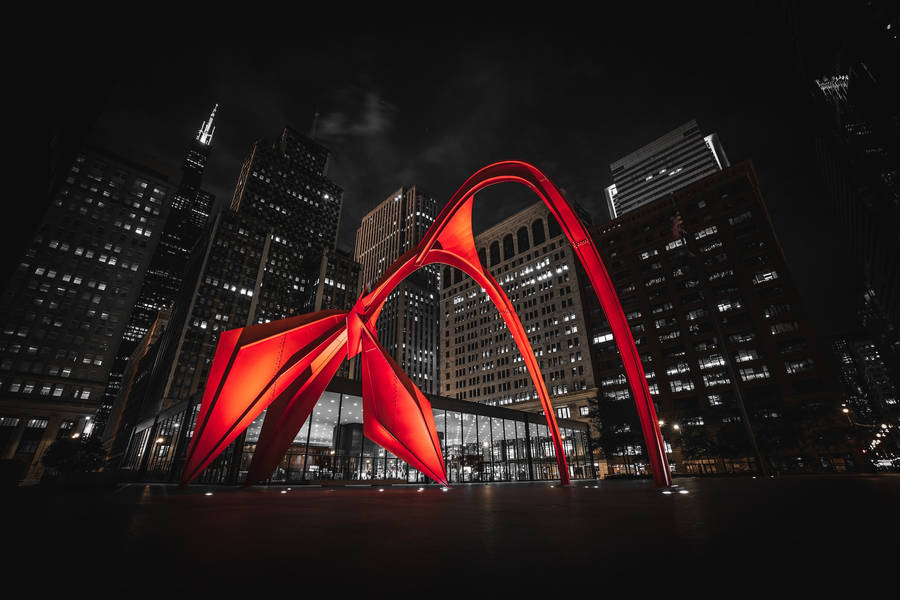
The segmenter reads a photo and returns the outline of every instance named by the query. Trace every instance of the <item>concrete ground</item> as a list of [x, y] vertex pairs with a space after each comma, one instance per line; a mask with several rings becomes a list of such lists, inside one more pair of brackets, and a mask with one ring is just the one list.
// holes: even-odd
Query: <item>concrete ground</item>
[[447, 490], [401, 486], [324, 488], [282, 487], [240, 489], [197, 485], [184, 490], [162, 485], [131, 485], [108, 491], [64, 492], [36, 488], [2, 491], [3, 509], [6, 582], [21, 579], [34, 586], [109, 595], [159, 596], [196, 590], [219, 594], [284, 590], [291, 593], [326, 591], [339, 597], [355, 591], [479, 594], [492, 590], [555, 590], [569, 594], [581, 589], [598, 593], [616, 588], [667, 596], [687, 588], [694, 594], [724, 596], [753, 587], [779, 596], [789, 586], [852, 584], [857, 592], [880, 589], [880, 577], [895, 579], [900, 567], [897, 545], [900, 528], [900, 476], [849, 476], [677, 479], [674, 493], [664, 494], [647, 480], [601, 481], [561, 489], [548, 482], [455, 486]]

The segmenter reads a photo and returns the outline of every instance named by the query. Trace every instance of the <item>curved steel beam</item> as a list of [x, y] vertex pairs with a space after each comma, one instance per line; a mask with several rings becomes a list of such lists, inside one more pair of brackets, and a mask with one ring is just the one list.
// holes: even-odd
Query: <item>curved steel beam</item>
[[[499, 183], [512, 182], [523, 184], [541, 198], [561, 227], [583, 266], [608, 321], [625, 368], [627, 378], [635, 403], [656, 486], [671, 486], [672, 480], [657, 417], [638, 352], [613, 285], [597, 250], [584, 225], [556, 186], [537, 167], [521, 161], [503, 161], [485, 167], [471, 176], [450, 199], [416, 248], [414, 263], [421, 265], [428, 261], [427, 257], [456, 213], [462, 209], [468, 199], [481, 190]], [[363, 312], [379, 305], [390, 291], [376, 285], [371, 293], [361, 299]]]
[[[375, 331], [377, 318], [390, 292], [412, 272], [428, 264], [438, 263], [456, 267], [468, 274], [485, 290], [500, 313], [525, 363], [530, 377], [537, 391], [550, 433], [562, 485], [570, 484], [570, 479], [565, 452], [555, 415], [538, 363], [524, 328], [516, 313], [510, 300], [497, 282], [481, 264], [477, 254], [472, 233], [471, 219], [473, 196], [468, 196], [443, 225], [436, 239], [421, 260], [415, 260], [419, 247], [403, 255], [374, 287], [372, 292], [361, 299], [365, 311], [360, 317], [365, 323], [368, 330]], [[348, 355], [353, 357], [355, 348], [348, 348]], [[355, 315], [360, 309], [356, 306], [352, 311]]]

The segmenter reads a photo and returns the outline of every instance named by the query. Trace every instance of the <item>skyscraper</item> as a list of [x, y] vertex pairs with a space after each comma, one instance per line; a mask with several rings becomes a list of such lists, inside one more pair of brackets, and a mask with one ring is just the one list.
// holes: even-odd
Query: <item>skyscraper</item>
[[[396, 360], [417, 386], [425, 393], [438, 393], [438, 363], [437, 358], [439, 333], [438, 310], [439, 281], [440, 275], [437, 265], [428, 265], [414, 273], [391, 293], [377, 322], [377, 332], [381, 344]], [[355, 259], [360, 265], [359, 292], [369, 289], [400, 256], [416, 246], [433, 222], [437, 214], [436, 200], [414, 187], [398, 189], [363, 218], [356, 237]]]
[[[329, 150], [286, 127], [276, 143], [256, 142], [244, 162], [229, 209], [220, 212], [199, 242], [188, 266], [181, 295], [177, 299], [167, 328], [160, 338], [156, 358], [144, 384], [124, 402], [120, 438], [126, 440], [137, 423], [149, 419], [153, 421], [170, 410], [189, 415], [198, 405], [221, 331], [287, 317], [302, 312], [309, 292], [309, 283], [318, 273], [319, 262], [310, 259], [334, 248], [343, 191], [326, 177]], [[131, 440], [127, 453], [143, 456], [157, 436], [149, 433], [156, 430], [152, 426], [143, 438]], [[152, 456], [164, 462], [176, 459], [158, 448]], [[304, 271], [312, 264], [316, 266], [314, 273]]]
[[[331, 309], [350, 310], [358, 298], [359, 266], [350, 253], [342, 249], [326, 250], [318, 260], [313, 260], [306, 271], [309, 278], [304, 306], [300, 312], [308, 313]], [[336, 374], [339, 377], [351, 378], [356, 376], [356, 356], [342, 363]]]
[[96, 433], [103, 433], [110, 410], [122, 388], [122, 379], [128, 365], [128, 360], [155, 321], [159, 312], [170, 307], [179, 293], [184, 281], [184, 272], [194, 246], [208, 223], [214, 196], [202, 189], [202, 178], [209, 155], [214, 132], [214, 121], [218, 105], [213, 108], [208, 120], [204, 122], [188, 148], [182, 167], [182, 175], [171, 204], [156, 250], [153, 255], [138, 297], [125, 330], [122, 341], [110, 371], [103, 401], [98, 411], [96, 421]]
[[685, 124], [614, 162], [610, 166], [614, 183], [605, 189], [605, 194], [610, 218], [614, 219], [703, 177], [727, 167], [729, 163], [716, 133], [703, 135], [696, 121], [692, 120]]
[[260, 142], [255, 143], [243, 165], [231, 203], [231, 210], [245, 216], [254, 217], [271, 229], [273, 238], [266, 256], [265, 281], [261, 288], [255, 322], [278, 320], [296, 313], [303, 305], [309, 282], [302, 267], [325, 252], [334, 249], [341, 212], [342, 190], [326, 177], [330, 150], [286, 127], [275, 144]]
[[[662, 430], [677, 472], [717, 472], [755, 469], [753, 438], [767, 464], [781, 471], [852, 468], [859, 457], [843, 435], [837, 382], [789, 273], [751, 164], [744, 162], [708, 176], [591, 231], [592, 236], [613, 281], [641, 357]], [[599, 420], [603, 423], [600, 440], [609, 460], [624, 468], [639, 461], [642, 443], [620, 359], [616, 355], [612, 332], [593, 299], [589, 303], [590, 350], [597, 371]]]
[[302, 312], [307, 313], [330, 309], [350, 310], [358, 298], [359, 264], [355, 262], [349, 252], [341, 249], [327, 250], [318, 260], [313, 261], [308, 270], [311, 278], [310, 283], [307, 287], [307, 298]]
[[848, 3], [841, 11], [826, 11], [819, 36], [822, 41], [818, 46], [800, 46], [810, 92], [817, 158], [834, 223], [834, 233], [847, 243], [849, 254], [858, 267], [845, 278], [863, 303], [864, 325], [896, 380], [900, 380], [900, 214], [900, 76], [897, 69], [898, 23], [895, 4], [887, 2]]
[[0, 413], [3, 417], [0, 435], [4, 458], [17, 458], [31, 465], [25, 481], [38, 481], [43, 470], [39, 462], [43, 452], [56, 437], [90, 435], [119, 343], [128, 329], [129, 317], [160, 234], [174, 191], [165, 177], [123, 158], [93, 149], [81, 151], [58, 190], [17, 270], [0, 299], [3, 328], [0, 338]]
[[[536, 203], [475, 236], [475, 244], [483, 264], [506, 292], [527, 332], [558, 417], [587, 419], [590, 400], [596, 393], [590, 353], [586, 352], [588, 333], [580, 290], [579, 263], [558, 223], [543, 203]], [[445, 266], [443, 270], [441, 298], [441, 395], [499, 406], [513, 405], [517, 409], [536, 412], [542, 410], [537, 394], [516, 346], [501, 317], [483, 290], [461, 271]]]

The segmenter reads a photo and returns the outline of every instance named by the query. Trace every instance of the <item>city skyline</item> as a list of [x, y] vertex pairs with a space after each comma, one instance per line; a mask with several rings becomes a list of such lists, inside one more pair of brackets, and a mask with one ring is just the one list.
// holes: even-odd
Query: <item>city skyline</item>
[[554, 5], [385, 7], [297, 5], [240, 10], [153, 7], [123, 19], [86, 7], [58, 7], [28, 20], [8, 63], [29, 107], [11, 114], [25, 135], [7, 136], [20, 157], [0, 224], [0, 479], [15, 588], [72, 594], [85, 577], [100, 596], [175, 591], [225, 597], [296, 592], [314, 582], [397, 581], [400, 590], [465, 586], [486, 594], [564, 582], [562, 593], [674, 583], [685, 590], [793, 584], [813, 593], [843, 582], [873, 592], [897, 562], [883, 542], [895, 532], [900, 468], [900, 2], [839, 0], [824, 7], [794, 0], [732, 2], [605, 4], [590, 11]]
[[[492, 31], [435, 44], [448, 33], [440, 28], [408, 34], [405, 42], [391, 43], [388, 37], [350, 25], [338, 41], [326, 32], [305, 32], [302, 41], [279, 45], [256, 44], [254, 50], [203, 39], [202, 48], [187, 27], [171, 29], [176, 43], [163, 47], [141, 44], [139, 35], [122, 46], [130, 66], [100, 95], [106, 106], [97, 112], [90, 140], [171, 170], [184, 134], [218, 102], [216, 150], [209, 167], [209, 187], [221, 203], [231, 196], [245, 150], [263, 133], [287, 125], [310, 134], [315, 120], [316, 139], [334, 152], [330, 175], [346, 190], [338, 245], [349, 250], [359, 219], [399, 185], [423, 185], [438, 199], [448, 198], [467, 174], [497, 159], [524, 159], [541, 167], [575, 200], [602, 222], [605, 213], [603, 191], [612, 181], [609, 163], [692, 118], [719, 135], [733, 161], [754, 160], [778, 234], [805, 298], [824, 298], [823, 306], [810, 307], [814, 321], [840, 331], [853, 323], [853, 299], [832, 273], [847, 264], [840, 236], [824, 236], [817, 249], [807, 242], [830, 226], [819, 204], [811, 147], [802, 118], [812, 77], [829, 73], [830, 65], [802, 65], [795, 47], [818, 23], [780, 9], [748, 3], [739, 11], [723, 14], [701, 5], [679, 15], [610, 16], [615, 25], [592, 37], [570, 29], [541, 34]], [[476, 233], [525, 207], [529, 201], [521, 192], [502, 187], [475, 204]], [[144, 82], [166, 78], [182, 93], [177, 103], [167, 100], [168, 90]], [[203, 58], [204, 70], [183, 59], [186, 48]], [[80, 50], [88, 57], [95, 49], [89, 45]], [[639, 34], [641, 46], [629, 44]], [[680, 35], [686, 27], [695, 35]]]
[[[293, 218], [300, 237], [264, 271], [286, 277], [293, 292], [281, 295], [271, 281], [261, 289], [259, 321], [278, 320], [303, 309], [312, 266], [331, 250], [349, 250], [358, 222], [363, 228], [387, 190], [424, 188], [437, 203], [461, 184], [465, 173], [510, 154], [542, 167], [586, 222], [601, 225], [731, 163], [752, 162], [777, 239], [818, 332], [829, 337], [881, 319], [891, 308], [890, 278], [873, 285], [871, 275], [842, 277], [856, 263], [873, 260], [849, 249], [840, 229], [848, 225], [823, 198], [840, 192], [842, 181], [865, 176], [849, 162], [832, 178], [817, 151], [828, 114], [799, 118], [806, 107], [821, 107], [823, 94], [844, 109], [837, 133], [872, 156], [892, 156], [877, 132], [891, 130], [874, 120], [878, 102], [890, 96], [859, 80], [848, 92], [846, 70], [877, 78], [855, 62], [865, 58], [879, 74], [879, 53], [864, 44], [833, 56], [834, 46], [817, 54], [810, 51], [830, 29], [811, 37], [808, 31], [835, 20], [810, 18], [789, 3], [778, 16], [770, 6], [745, 3], [746, 14], [721, 14], [700, 5], [667, 20], [660, 14], [621, 20], [602, 37], [591, 38], [547, 25], [539, 37], [533, 30], [473, 32], [458, 44], [435, 45], [443, 30], [416, 31], [399, 40], [349, 24], [339, 39], [324, 27], [293, 43], [226, 45], [217, 37], [179, 39], [185, 28], [169, 27], [173, 44], [142, 44], [158, 32], [150, 25], [136, 28], [107, 69], [111, 74], [71, 101], [51, 123], [50, 191], [58, 189], [74, 149], [97, 148], [163, 174], [162, 178], [175, 182], [171, 131], [203, 96], [202, 125], [189, 127], [202, 151], [205, 202], [198, 216], [244, 210], [242, 200], [248, 192], [250, 212], [274, 216], [273, 227]], [[531, 200], [511, 186], [500, 186], [477, 196], [473, 230], [480, 235], [525, 209]], [[891, 37], [877, 2], [847, 13], [854, 26], [847, 43], [857, 43], [863, 28], [880, 25], [882, 37]], [[319, 183], [296, 180], [295, 168], [311, 167], [333, 184], [311, 200], [303, 190]], [[279, 117], [281, 159], [269, 156], [271, 142], [260, 124]], [[298, 199], [317, 209], [322, 201], [331, 208], [312, 220], [297, 216], [292, 205]], [[370, 238], [365, 253], [356, 239], [363, 286], [372, 282], [364, 256], [382, 243]], [[87, 58], [100, 49], [88, 41], [78, 48]], [[703, 36], [680, 35], [681, 22]], [[886, 166], [879, 175], [890, 183], [896, 173]], [[216, 152], [206, 159], [215, 124]], [[889, 250], [888, 236], [876, 245], [879, 253]], [[619, 187], [614, 208], [606, 191]], [[563, 383], [560, 389], [584, 387], [581, 381]], [[274, 163], [260, 171], [255, 158]], [[145, 331], [153, 319], [140, 315]], [[69, 94], [64, 75], [59, 89]], [[247, 157], [236, 167], [236, 154]]]

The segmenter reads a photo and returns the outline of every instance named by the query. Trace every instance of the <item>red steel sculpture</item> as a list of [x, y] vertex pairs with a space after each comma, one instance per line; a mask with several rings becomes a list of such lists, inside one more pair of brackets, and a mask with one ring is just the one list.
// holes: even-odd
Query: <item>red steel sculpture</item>
[[371, 291], [362, 295], [350, 311], [329, 310], [223, 332], [220, 337], [200, 408], [182, 476], [183, 486], [192, 481], [267, 408], [266, 414], [246, 480], [249, 485], [267, 479], [279, 463], [343, 360], [361, 354], [365, 436], [439, 483], [447, 484], [446, 470], [430, 403], [378, 342], [375, 324], [389, 294], [405, 277], [427, 264], [440, 263], [452, 266], [468, 274], [483, 288], [500, 312], [524, 360], [538, 395], [550, 430], [562, 484], [569, 484], [569, 472], [555, 414], [535, 357], [523, 327], [507, 295], [479, 261], [470, 224], [474, 194], [488, 187], [503, 182], [523, 183], [545, 202], [565, 233], [586, 272], [610, 324], [635, 401], [656, 485], [671, 486], [671, 477], [655, 410], [635, 344], [610, 278], [585, 227], [555, 185], [534, 166], [517, 160], [491, 164], [472, 175], [452, 197], [419, 244], [396, 260]]

